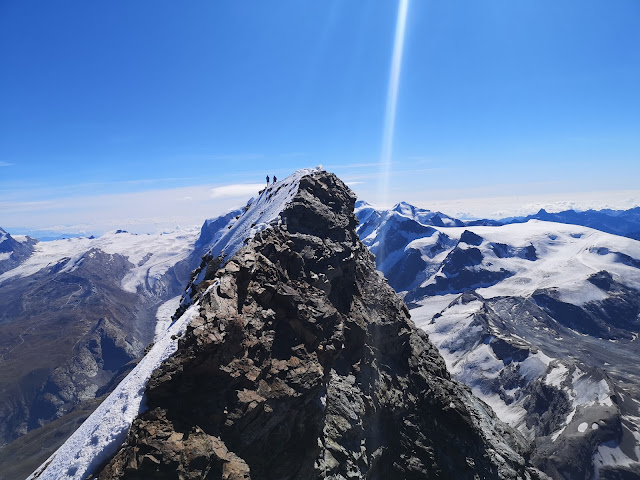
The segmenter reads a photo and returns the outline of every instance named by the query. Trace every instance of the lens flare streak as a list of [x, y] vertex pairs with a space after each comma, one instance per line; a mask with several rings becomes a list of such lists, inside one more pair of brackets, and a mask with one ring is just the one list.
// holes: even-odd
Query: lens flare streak
[[389, 194], [389, 177], [392, 158], [393, 142], [398, 94], [405, 34], [406, 20], [408, 10], [409, 0], [400, 0], [396, 25], [393, 51], [389, 79], [382, 144], [380, 163], [380, 200], [382, 205], [387, 206]]

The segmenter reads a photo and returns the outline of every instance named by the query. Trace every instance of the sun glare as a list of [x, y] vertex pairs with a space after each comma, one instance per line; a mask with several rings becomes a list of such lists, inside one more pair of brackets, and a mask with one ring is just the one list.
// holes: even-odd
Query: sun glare
[[389, 176], [392, 159], [393, 142], [397, 103], [400, 77], [407, 16], [409, 0], [400, 0], [398, 11], [396, 26], [392, 59], [389, 78], [384, 125], [380, 163], [380, 197], [382, 205], [387, 205], [389, 196]]

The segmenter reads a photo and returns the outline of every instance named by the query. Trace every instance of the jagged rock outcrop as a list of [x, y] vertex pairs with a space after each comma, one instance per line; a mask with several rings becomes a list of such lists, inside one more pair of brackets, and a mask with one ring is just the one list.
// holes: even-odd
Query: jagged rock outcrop
[[373, 258], [355, 234], [354, 196], [338, 178], [323, 171], [302, 177], [299, 190], [271, 227], [257, 234], [200, 288], [200, 313], [189, 326], [177, 352], [153, 373], [145, 394], [149, 410], [135, 420], [125, 444], [99, 474], [100, 479], [176, 478], [277, 479], [349, 478], [394, 479], [454, 478], [459, 479], [515, 479], [547, 477], [527, 465], [528, 446], [516, 432], [500, 422], [489, 408], [451, 378], [440, 355], [423, 331], [416, 329], [404, 304], [376, 271]]

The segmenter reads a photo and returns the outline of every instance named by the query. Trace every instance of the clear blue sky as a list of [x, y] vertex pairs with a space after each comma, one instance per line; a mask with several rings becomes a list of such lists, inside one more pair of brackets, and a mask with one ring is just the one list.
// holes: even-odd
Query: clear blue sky
[[[189, 189], [262, 182], [266, 173], [284, 176], [297, 168], [322, 164], [351, 182], [360, 196], [376, 202], [376, 188], [397, 7], [396, 1], [335, 0], [247, 1], [2, 0], [0, 12], [0, 227], [90, 224], [74, 217], [83, 206], [93, 207], [117, 196], [152, 192], [166, 199], [175, 193], [186, 202], [181, 209], [217, 213], [228, 205], [215, 198], [200, 201]], [[408, 199], [427, 208], [449, 198], [552, 194], [568, 201], [582, 193], [639, 190], [640, 162], [640, 3], [636, 0], [461, 1], [410, 0], [400, 84], [390, 184], [391, 201]], [[115, 210], [100, 213], [102, 221], [120, 221]], [[161, 217], [136, 211], [129, 216]]]

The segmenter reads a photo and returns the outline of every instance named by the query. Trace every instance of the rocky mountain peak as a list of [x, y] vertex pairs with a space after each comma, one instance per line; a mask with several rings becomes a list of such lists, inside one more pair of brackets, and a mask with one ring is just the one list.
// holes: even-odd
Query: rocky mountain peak
[[355, 235], [354, 195], [335, 175], [317, 171], [301, 177], [297, 191], [270, 227], [258, 232], [213, 275], [199, 300], [199, 312], [180, 341], [178, 351], [153, 373], [145, 391], [149, 410], [136, 419], [123, 446], [102, 471], [99, 478], [271, 478], [425, 478], [433, 475], [445, 478], [543, 478], [526, 463], [528, 448], [520, 436], [499, 421], [487, 406], [472, 396], [468, 389], [451, 379], [441, 357], [423, 332], [414, 328], [405, 305], [376, 271], [373, 257]]

